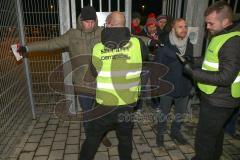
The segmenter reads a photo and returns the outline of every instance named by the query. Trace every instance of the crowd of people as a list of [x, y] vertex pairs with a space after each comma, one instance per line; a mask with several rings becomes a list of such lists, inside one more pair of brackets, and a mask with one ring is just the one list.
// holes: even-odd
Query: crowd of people
[[[222, 149], [224, 130], [227, 123], [231, 120], [231, 126], [225, 128], [228, 133], [235, 134], [234, 125], [238, 116], [240, 103], [240, 56], [239, 52], [240, 48], [240, 25], [234, 23], [232, 10], [227, 3], [221, 1], [215, 3], [206, 10], [205, 15], [206, 26], [211, 36], [211, 39], [201, 64], [196, 63], [193, 53], [193, 46], [188, 36], [188, 28], [186, 20], [182, 18], [173, 19], [167, 15], [156, 15], [152, 13], [148, 15], [145, 25], [141, 27], [141, 15], [133, 12], [132, 17], [131, 30], [125, 26], [126, 19], [123, 13], [117, 11], [110, 13], [106, 19], [106, 27], [99, 27], [97, 24], [97, 16], [94, 7], [83, 7], [78, 18], [78, 29], [71, 29], [59, 37], [44, 41], [27, 44], [18, 48], [18, 50], [25, 58], [30, 52], [39, 51], [61, 49], [68, 48], [72, 62], [73, 68], [79, 68], [77, 61], [72, 59], [85, 54], [90, 55], [86, 60], [88, 66], [84, 71], [76, 69], [73, 73], [73, 82], [76, 94], [79, 96], [79, 101], [84, 112], [83, 116], [86, 138], [81, 148], [80, 156], [80, 160], [91, 160], [93, 159], [102, 140], [105, 139], [105, 145], [109, 147], [112, 144], [105, 138], [105, 134], [110, 130], [116, 130], [116, 134], [119, 141], [118, 148], [120, 160], [131, 160], [133, 135], [132, 134], [134, 123], [130, 121], [119, 120], [119, 115], [133, 113], [136, 107], [141, 110], [141, 92], [145, 88], [141, 85], [148, 83], [143, 77], [142, 73], [145, 68], [144, 62], [148, 61], [162, 64], [168, 68], [167, 74], [161, 78], [171, 83], [173, 87], [172, 91], [159, 97], [155, 96], [151, 98], [151, 107], [157, 108], [161, 117], [157, 124], [157, 132], [156, 143], [158, 147], [164, 146], [164, 135], [167, 129], [167, 118], [173, 105], [175, 109], [175, 119], [172, 121], [170, 133], [171, 138], [181, 144], [189, 143], [181, 133], [181, 128], [192, 88], [198, 86], [201, 97], [199, 120], [196, 133], [195, 146], [195, 155], [191, 160], [218, 160], [222, 153]], [[87, 82], [94, 82], [96, 87], [85, 92], [81, 91], [82, 87]]]

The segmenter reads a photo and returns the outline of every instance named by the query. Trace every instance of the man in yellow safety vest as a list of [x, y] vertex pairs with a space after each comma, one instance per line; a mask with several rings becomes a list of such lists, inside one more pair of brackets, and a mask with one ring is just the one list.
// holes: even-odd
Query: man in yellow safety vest
[[207, 9], [205, 12], [205, 16], [206, 26], [212, 36], [211, 40], [206, 51], [201, 69], [192, 69], [188, 63], [185, 64], [185, 72], [191, 76], [198, 82], [197, 84], [201, 92], [201, 100], [199, 120], [196, 133], [195, 144], [195, 151], [196, 155], [191, 160], [218, 160], [222, 153], [222, 149], [224, 134], [224, 126], [233, 113], [234, 109], [240, 105], [240, 53], [239, 55], [240, 47], [240, 33], [232, 21], [233, 13], [231, 8], [225, 1], [218, 1]]

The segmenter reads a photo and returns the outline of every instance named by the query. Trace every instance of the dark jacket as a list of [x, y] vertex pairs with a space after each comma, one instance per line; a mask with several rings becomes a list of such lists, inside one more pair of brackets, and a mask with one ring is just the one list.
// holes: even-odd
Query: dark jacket
[[[157, 48], [156, 62], [161, 63], [167, 66], [169, 69], [168, 73], [162, 78], [172, 83], [174, 86], [174, 90], [166, 96], [177, 97], [181, 97], [188, 96], [190, 93], [192, 87], [192, 83], [189, 77], [186, 76], [183, 72], [183, 65], [178, 58], [176, 54], [176, 52], [180, 53], [176, 46], [175, 46], [170, 43], [169, 37], [168, 35], [163, 38], [161, 47]], [[184, 57], [188, 59], [188, 60], [192, 60], [193, 52], [193, 46], [190, 42], [188, 39], [186, 51]]]
[[[100, 42], [101, 38], [101, 34], [102, 28], [98, 27], [98, 23], [96, 23], [92, 31], [87, 31], [83, 29], [82, 22], [79, 15], [78, 19], [77, 28], [75, 29], [72, 28], [62, 35], [49, 40], [37, 42], [29, 43], [27, 45], [29, 52], [40, 51], [47, 51], [59, 49], [63, 49], [67, 48], [69, 52], [70, 59], [77, 56], [84, 55], [86, 54], [91, 55], [92, 49], [95, 44]], [[80, 70], [79, 67], [79, 63], [75, 63], [76, 61], [77, 60], [73, 61], [72, 62], [72, 68], [79, 68], [74, 70], [73, 75], [73, 80], [74, 84], [78, 85], [82, 80], [84, 76], [84, 71], [85, 73], [86, 69]]]
[[[201, 92], [202, 101], [205, 101], [215, 106], [230, 108], [236, 107], [240, 105], [240, 98], [233, 98], [231, 95], [231, 85], [237, 76], [240, 70], [240, 36], [234, 36], [225, 42], [225, 43], [221, 48], [218, 55], [219, 57], [219, 71], [206, 71], [199, 69], [194, 69], [193, 72], [193, 77], [196, 81], [212, 85], [218, 86], [214, 93], [209, 95], [205, 94], [206, 93]], [[239, 28], [233, 25], [228, 27], [216, 35], [220, 35], [228, 33], [234, 31], [239, 30]]]

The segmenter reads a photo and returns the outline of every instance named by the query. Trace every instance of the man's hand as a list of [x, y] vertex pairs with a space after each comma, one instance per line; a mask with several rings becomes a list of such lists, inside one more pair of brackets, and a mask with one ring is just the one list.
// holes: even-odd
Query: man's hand
[[153, 39], [151, 40], [150, 41], [149, 46], [152, 47], [157, 47], [162, 46], [161, 42], [158, 40]]
[[184, 73], [185, 73], [191, 77], [193, 76], [193, 70], [190, 64], [189, 63], [185, 63], [184, 66]]
[[176, 54], [181, 62], [183, 63], [184, 67], [184, 73], [192, 77], [193, 75], [193, 70], [190, 63], [185, 59], [187, 58], [183, 58], [185, 57], [179, 55], [179, 53], [176, 53]]
[[27, 48], [24, 46], [19, 45], [17, 51], [21, 56], [26, 57], [28, 56]]

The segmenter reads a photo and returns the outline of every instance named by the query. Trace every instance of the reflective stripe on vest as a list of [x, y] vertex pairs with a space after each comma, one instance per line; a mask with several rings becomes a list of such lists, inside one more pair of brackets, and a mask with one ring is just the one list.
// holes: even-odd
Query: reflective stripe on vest
[[[219, 59], [218, 57], [219, 51], [225, 42], [229, 39], [234, 36], [240, 36], [240, 32], [231, 32], [231, 33], [220, 35], [213, 38], [210, 43], [206, 51], [202, 67], [203, 70], [212, 71], [218, 71], [219, 69]], [[231, 93], [234, 98], [236, 98], [240, 97], [240, 71], [238, 75], [232, 84], [231, 87]], [[217, 86], [210, 85], [198, 82], [198, 86], [201, 91], [207, 94], [211, 94], [216, 90]]]
[[132, 37], [129, 42], [123, 47], [119, 49], [110, 50], [107, 48], [101, 43], [96, 44], [93, 50], [92, 62], [98, 73], [97, 79], [96, 98], [97, 103], [108, 106], [127, 105], [136, 102], [138, 99], [140, 88], [140, 76], [142, 68], [142, 60], [140, 43], [137, 38]]

